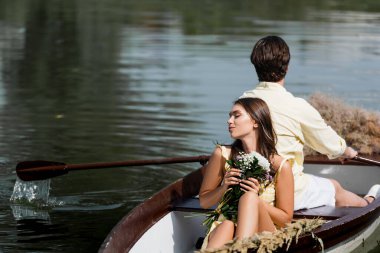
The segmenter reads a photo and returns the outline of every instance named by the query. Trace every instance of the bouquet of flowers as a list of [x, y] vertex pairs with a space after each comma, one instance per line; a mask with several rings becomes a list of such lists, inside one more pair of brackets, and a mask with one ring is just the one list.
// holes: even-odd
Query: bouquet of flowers
[[[270, 184], [274, 180], [270, 173], [270, 164], [267, 159], [258, 153], [254, 152], [247, 154], [243, 152], [239, 152], [239, 154], [233, 159], [227, 161], [231, 168], [236, 168], [241, 170], [241, 179], [256, 178], [260, 183], [260, 189], [258, 193], [260, 195], [264, 190], [266, 186]], [[222, 215], [227, 219], [236, 222], [237, 220], [237, 215], [238, 205], [240, 197], [245, 193], [241, 190], [240, 185], [233, 185], [225, 192], [219, 204], [215, 210], [208, 213], [206, 220], [202, 223], [207, 226], [209, 230], [213, 222], [218, 220], [219, 216]]]

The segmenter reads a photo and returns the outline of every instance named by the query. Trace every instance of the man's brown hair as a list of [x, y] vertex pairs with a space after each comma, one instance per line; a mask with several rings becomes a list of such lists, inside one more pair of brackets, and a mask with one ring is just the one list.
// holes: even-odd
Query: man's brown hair
[[256, 70], [257, 76], [258, 74], [259, 81], [276, 82], [280, 81], [285, 77], [290, 59], [290, 55], [289, 48], [285, 41], [281, 38], [277, 36], [268, 36], [261, 39], [257, 42], [253, 48], [250, 59]]

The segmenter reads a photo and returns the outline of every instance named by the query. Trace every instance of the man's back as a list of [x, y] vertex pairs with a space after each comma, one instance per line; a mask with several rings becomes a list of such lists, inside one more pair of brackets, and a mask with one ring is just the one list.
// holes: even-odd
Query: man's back
[[335, 131], [328, 126], [326, 124], [318, 112], [308, 103], [303, 99], [295, 97], [281, 85], [277, 83], [265, 82], [260, 82], [258, 86], [253, 90], [245, 92], [241, 97], [258, 97], [262, 99], [268, 104], [276, 133], [278, 137], [277, 150], [281, 156], [292, 158], [301, 166], [303, 165], [303, 147], [305, 144], [322, 153], [328, 155], [332, 158], [341, 155], [346, 147], [345, 141], [337, 135]]

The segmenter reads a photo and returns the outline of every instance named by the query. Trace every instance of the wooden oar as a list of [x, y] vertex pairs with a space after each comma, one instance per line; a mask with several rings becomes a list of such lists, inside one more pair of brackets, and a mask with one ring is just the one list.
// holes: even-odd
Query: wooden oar
[[17, 175], [21, 180], [26, 181], [43, 180], [58, 176], [64, 175], [70, 171], [76, 170], [80, 170], [95, 169], [104, 168], [119, 167], [136, 166], [153, 165], [166, 164], [183, 163], [200, 162], [203, 166], [208, 160], [210, 156], [196, 156], [194, 157], [178, 157], [162, 159], [144, 160], [136, 160], [113, 162], [96, 163], [78, 164], [66, 164], [59, 162], [44, 161], [40, 160], [32, 161], [25, 161], [18, 163], [16, 167], [16, 171]]
[[360, 162], [371, 165], [380, 166], [380, 161], [373, 160], [366, 158], [358, 156], [357, 156], [353, 158], [352, 159], [352, 160]]
[[[208, 156], [195, 156], [193, 157], [178, 157], [161, 159], [145, 160], [136, 160], [113, 162], [96, 163], [78, 164], [67, 164], [59, 162], [45, 161], [41, 160], [31, 161], [26, 161], [18, 163], [16, 167], [16, 172], [18, 177], [22, 180], [27, 181], [42, 180], [63, 175], [73, 170], [81, 170], [105, 168], [120, 167], [136, 166], [153, 165], [165, 164], [184, 163], [199, 162], [204, 165], [210, 157]], [[371, 165], [380, 166], [380, 162], [366, 158], [357, 156], [351, 160], [353, 160]]]

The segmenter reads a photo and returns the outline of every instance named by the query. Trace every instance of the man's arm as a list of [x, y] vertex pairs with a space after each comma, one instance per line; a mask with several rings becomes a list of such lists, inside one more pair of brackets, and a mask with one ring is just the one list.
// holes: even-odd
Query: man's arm
[[305, 140], [305, 144], [309, 146], [313, 149], [321, 153], [327, 155], [331, 159], [343, 156], [345, 158], [352, 158], [357, 155], [357, 151], [350, 147], [347, 147], [345, 140], [337, 134], [335, 130], [328, 126], [318, 111], [313, 107], [309, 103], [302, 99], [301, 101], [302, 105], [302, 115], [300, 119], [301, 127]]

